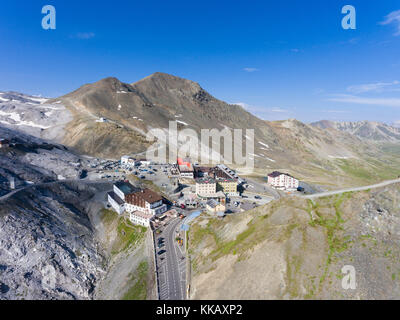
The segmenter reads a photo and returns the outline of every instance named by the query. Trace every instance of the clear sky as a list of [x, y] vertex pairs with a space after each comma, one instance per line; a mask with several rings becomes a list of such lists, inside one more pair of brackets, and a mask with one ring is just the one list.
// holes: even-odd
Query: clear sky
[[[391, 123], [400, 120], [400, 2], [396, 0], [345, 0], [227, 1], [223, 0], [183, 1], [135, 1], [104, 1], [15, 0], [2, 2], [0, 13], [0, 91], [10, 90], [53, 97], [65, 94], [88, 82], [94, 82], [108, 76], [114, 76], [125, 82], [132, 83], [156, 71], [166, 72], [199, 82], [203, 88], [218, 98], [231, 103], [241, 103], [252, 112], [267, 120], [294, 118], [308, 122], [322, 119], [341, 120], [376, 120]], [[343, 5], [352, 4], [357, 12], [357, 30], [344, 30], [341, 25]], [[52, 4], [57, 10], [56, 30], [42, 30], [42, 6]]]

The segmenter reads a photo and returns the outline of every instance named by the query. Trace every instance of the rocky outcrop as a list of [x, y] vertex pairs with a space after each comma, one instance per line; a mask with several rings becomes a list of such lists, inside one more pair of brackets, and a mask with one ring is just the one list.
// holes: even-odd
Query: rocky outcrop
[[33, 187], [16, 194], [0, 205], [0, 299], [92, 299], [96, 283], [103, 270], [103, 258], [98, 249], [95, 229], [89, 217], [87, 208], [91, 198], [105, 186], [65, 183], [58, 183], [45, 187]]
[[[200, 217], [192, 227], [189, 234], [192, 265], [191, 298], [196, 299], [361, 299], [400, 299], [400, 184], [373, 190], [343, 194], [309, 201], [294, 197], [279, 200], [268, 205], [245, 213], [239, 216], [232, 216], [220, 221], [204, 216]], [[355, 288], [348, 288], [345, 276], [350, 272], [342, 270], [346, 266], [354, 269]]]

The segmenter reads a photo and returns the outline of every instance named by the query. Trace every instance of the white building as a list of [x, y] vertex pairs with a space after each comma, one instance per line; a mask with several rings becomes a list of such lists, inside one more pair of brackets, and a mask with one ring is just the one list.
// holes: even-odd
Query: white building
[[196, 179], [196, 194], [200, 196], [205, 196], [213, 194], [216, 194], [217, 190], [217, 184], [215, 180], [211, 178], [202, 178], [200, 179]]
[[153, 161], [145, 159], [141, 159], [139, 160], [138, 161], [138, 165], [145, 167], [149, 166], [153, 163], [151, 162]]
[[121, 165], [128, 167], [134, 167], [136, 163], [135, 159], [131, 158], [133, 157], [127, 156], [126, 155], [121, 157]]
[[130, 220], [133, 224], [140, 225], [146, 227], [150, 227], [150, 222], [154, 217], [153, 215], [144, 213], [140, 211], [130, 212]]
[[126, 210], [130, 213], [137, 211], [153, 216], [157, 215], [161, 215], [167, 211], [167, 205], [163, 204], [163, 200], [161, 196], [149, 189], [144, 189], [140, 191], [130, 194], [126, 198]]
[[121, 216], [126, 210], [129, 214], [129, 218], [132, 223], [146, 227], [150, 227], [150, 222], [154, 217], [159, 216], [167, 212], [167, 205], [163, 204], [163, 199], [161, 196], [149, 189], [142, 190], [132, 185], [128, 182], [118, 182], [114, 184], [113, 191], [108, 193], [108, 202], [117, 213]]
[[113, 192], [109, 192], [108, 195], [108, 202], [115, 211], [120, 215], [121, 215], [124, 213], [125, 209], [125, 202], [120, 198]]
[[122, 215], [126, 209], [125, 204], [125, 200], [126, 196], [132, 193], [139, 191], [140, 189], [135, 187], [131, 184], [128, 182], [116, 182], [113, 187], [113, 191], [108, 193], [108, 202], [115, 211], [120, 215]]
[[120, 181], [122, 182], [116, 182], [114, 185], [113, 190], [116, 195], [124, 201], [126, 201], [126, 196], [135, 192], [141, 191], [140, 190], [140, 189], [125, 181], [126, 182]]
[[268, 175], [268, 183], [272, 186], [278, 189], [287, 190], [296, 190], [299, 186], [299, 182], [300, 181], [288, 174], [275, 171], [275, 172], [272, 173]]

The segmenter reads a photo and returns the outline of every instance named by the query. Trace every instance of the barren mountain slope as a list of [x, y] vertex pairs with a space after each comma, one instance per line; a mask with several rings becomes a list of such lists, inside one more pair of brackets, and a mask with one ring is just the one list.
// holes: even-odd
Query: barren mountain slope
[[[178, 130], [193, 129], [199, 134], [201, 129], [255, 129], [254, 153], [248, 152], [247, 156], [254, 159], [256, 169], [254, 175], [263, 175], [272, 170], [285, 170], [311, 182], [334, 186], [343, 185], [359, 184], [395, 176], [399, 172], [395, 170], [398, 157], [392, 155], [388, 156], [379, 147], [363, 141], [355, 135], [335, 129], [329, 129], [307, 125], [295, 120], [271, 122], [261, 120], [249, 113], [240, 106], [230, 105], [213, 97], [195, 82], [163, 73], [156, 73], [134, 84], [121, 83], [117, 78], [107, 78], [93, 84], [88, 84], [69, 94], [58, 99], [75, 115], [74, 121], [70, 122], [64, 141], [66, 145], [74, 146], [79, 152], [117, 158], [123, 154], [133, 154], [147, 149], [150, 144], [145, 139], [145, 135], [150, 128], [168, 128], [170, 121], [177, 121]], [[245, 155], [246, 132], [243, 132], [242, 150]], [[106, 123], [95, 122], [102, 117], [109, 119]], [[360, 172], [352, 172], [353, 167], [359, 168]]]
[[[400, 299], [400, 213], [399, 209], [400, 193], [400, 184], [379, 189], [319, 199], [314, 203], [297, 198], [283, 199], [252, 211], [240, 215], [229, 217], [222, 221], [203, 216], [197, 220], [190, 232], [190, 251], [192, 258], [192, 299]], [[356, 273], [356, 290], [345, 290], [342, 286], [343, 273], [342, 268], [346, 265], [354, 266]]]
[[0, 280], [1, 286], [0, 299], [90, 299], [102, 270], [103, 258], [97, 251], [95, 233], [86, 210], [87, 203], [98, 189], [83, 185], [59, 184], [40, 187], [32, 187], [14, 195], [5, 201], [0, 201]]
[[[3, 95], [6, 105], [2, 107], [3, 116], [0, 121], [6, 121], [8, 126], [28, 132], [33, 131], [35, 135], [54, 141], [61, 141], [78, 153], [116, 159], [125, 154], [143, 154], [153, 143], [146, 140], [146, 135], [151, 128], [167, 129], [170, 121], [175, 121], [179, 130], [192, 129], [200, 136], [200, 129], [229, 129], [243, 129], [242, 142], [234, 145], [242, 148], [242, 153], [250, 159], [254, 159], [255, 167], [254, 175], [261, 177], [274, 170], [287, 171], [301, 179], [330, 188], [338, 186], [357, 185], [393, 178], [400, 174], [399, 141], [395, 140], [394, 128], [365, 123], [364, 127], [372, 126], [380, 136], [387, 131], [386, 138], [378, 144], [360, 135], [367, 129], [346, 130], [330, 124], [308, 125], [295, 120], [269, 122], [257, 118], [239, 106], [230, 105], [213, 97], [195, 82], [163, 73], [156, 73], [134, 84], [121, 83], [117, 78], [107, 78], [92, 84], [85, 85], [73, 92], [57, 99], [36, 101], [21, 95]], [[245, 150], [245, 142], [249, 142], [245, 129], [253, 129], [255, 134], [254, 152]], [[54, 122], [58, 116], [62, 120], [59, 126], [43, 129], [32, 127], [40, 119], [41, 126]], [[65, 124], [66, 118], [60, 116], [58, 112], [68, 113], [73, 120]], [[14, 96], [18, 96], [18, 105], [14, 109]], [[46, 110], [51, 107], [60, 108], [60, 110]], [[193, 148], [201, 151], [200, 145]], [[244, 174], [252, 174], [247, 169]], [[377, 134], [365, 134], [370, 137]], [[25, 127], [28, 122], [31, 127]], [[223, 154], [223, 148], [218, 152]]]
[[65, 133], [65, 127], [72, 119], [72, 115], [61, 103], [61, 101], [54, 101], [50, 104], [48, 99], [36, 97], [14, 92], [0, 92], [0, 125], [21, 131], [35, 136], [41, 138], [58, 142], [62, 141]]

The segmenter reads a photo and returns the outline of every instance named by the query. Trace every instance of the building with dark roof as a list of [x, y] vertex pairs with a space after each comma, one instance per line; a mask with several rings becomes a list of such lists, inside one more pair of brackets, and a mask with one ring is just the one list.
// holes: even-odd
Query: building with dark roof
[[209, 212], [217, 214], [219, 212], [225, 212], [226, 208], [224, 204], [222, 204], [217, 201], [213, 199], [206, 202], [206, 208]]
[[123, 200], [125, 200], [127, 195], [140, 191], [141, 190], [137, 187], [133, 186], [130, 182], [126, 181], [119, 181], [114, 184], [114, 193]]
[[268, 184], [278, 189], [287, 190], [296, 190], [299, 186], [299, 180], [286, 173], [282, 173], [278, 171], [275, 171], [268, 175]]
[[138, 211], [142, 212], [146, 214], [159, 215], [167, 211], [167, 206], [163, 203], [163, 199], [160, 195], [153, 191], [149, 189], [144, 189], [137, 192], [130, 194], [126, 196], [126, 210], [129, 212], [133, 212]]
[[108, 202], [116, 212], [120, 215], [122, 215], [125, 210], [125, 202], [114, 192], [112, 191], [108, 193]]

